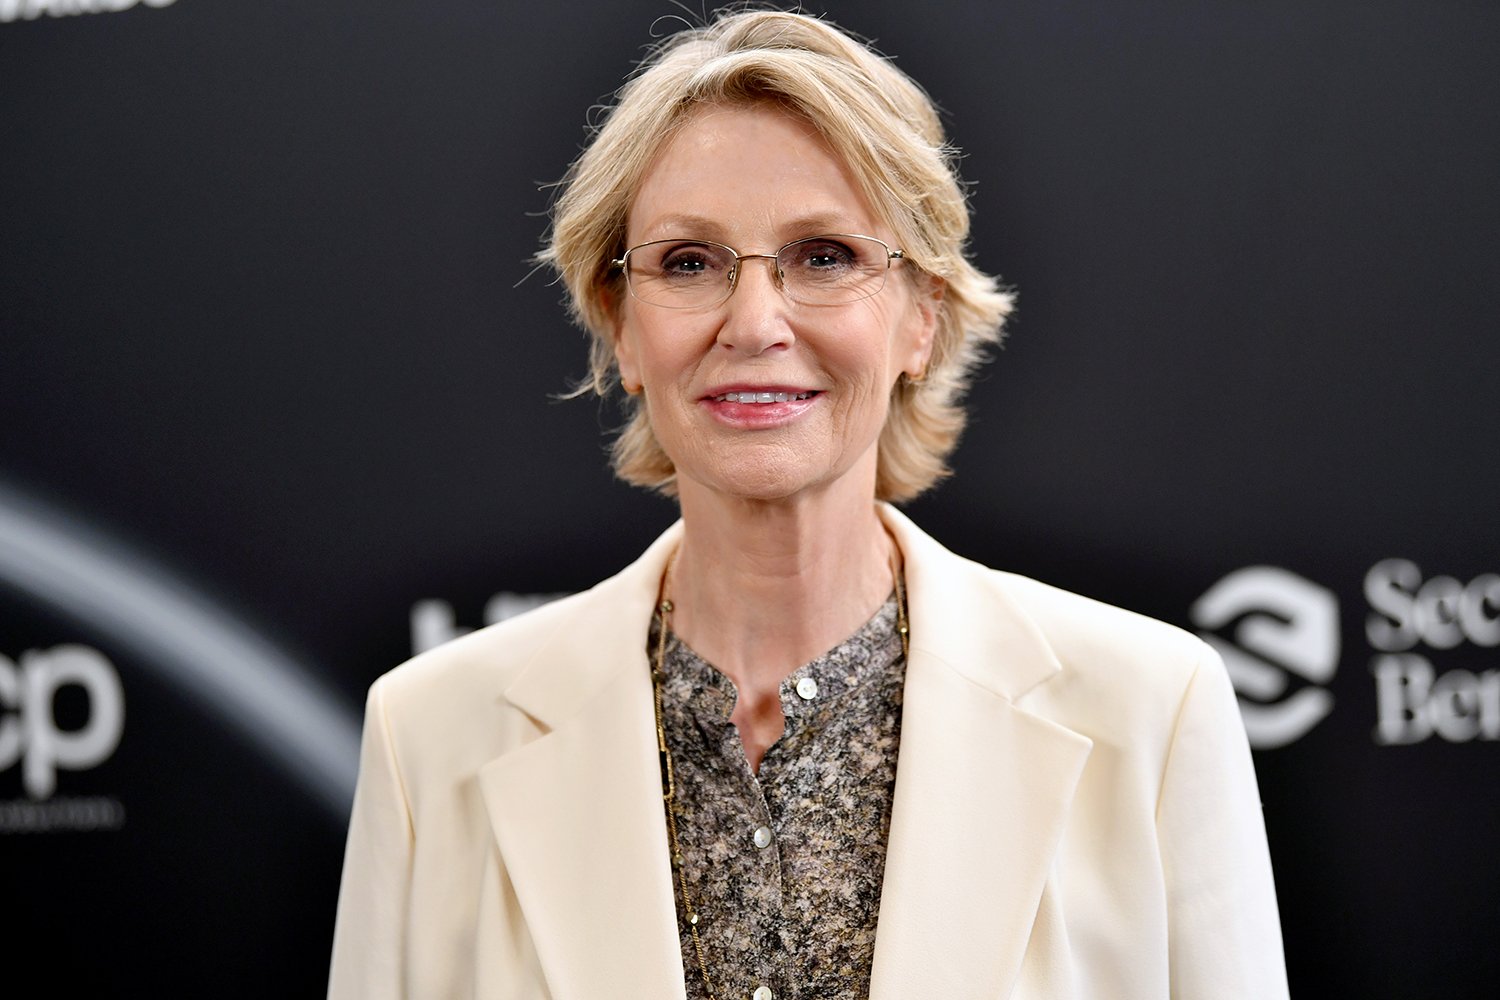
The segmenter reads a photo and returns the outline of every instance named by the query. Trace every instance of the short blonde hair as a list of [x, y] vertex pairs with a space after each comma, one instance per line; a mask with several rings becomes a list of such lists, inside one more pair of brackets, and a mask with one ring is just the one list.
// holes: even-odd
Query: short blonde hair
[[[947, 463], [967, 420], [961, 401], [988, 346], [998, 343], [1013, 296], [971, 263], [966, 254], [970, 219], [964, 190], [934, 104], [920, 86], [881, 55], [827, 22], [801, 14], [761, 10], [721, 13], [708, 25], [679, 32], [656, 47], [619, 91], [616, 102], [562, 181], [552, 209], [552, 227], [538, 261], [556, 269], [568, 291], [572, 314], [592, 335], [590, 375], [577, 391], [607, 395], [619, 379], [613, 341], [615, 312], [626, 292], [621, 273], [609, 263], [622, 254], [628, 213], [643, 177], [663, 145], [694, 110], [706, 106], [772, 102], [808, 121], [846, 162], [866, 195], [896, 235], [907, 262], [944, 284], [928, 372], [918, 381], [901, 376], [893, 389], [887, 421], [878, 443], [877, 498], [898, 502], [914, 498], [950, 473]], [[625, 481], [673, 495], [677, 471], [651, 430], [643, 396], [627, 400], [629, 417], [612, 448], [615, 472]]]

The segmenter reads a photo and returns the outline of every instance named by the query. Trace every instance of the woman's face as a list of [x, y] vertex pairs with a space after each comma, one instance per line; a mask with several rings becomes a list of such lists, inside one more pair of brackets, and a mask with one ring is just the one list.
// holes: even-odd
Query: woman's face
[[[763, 500], [787, 498], [841, 484], [873, 496], [877, 441], [886, 418], [891, 387], [901, 372], [920, 376], [930, 353], [941, 286], [921, 294], [896, 262], [878, 294], [836, 307], [794, 304], [776, 285], [772, 260], [743, 260], [736, 290], [723, 304], [701, 309], [666, 309], [626, 295], [616, 315], [615, 344], [623, 383], [629, 391], [643, 390], [652, 430], [676, 467], [683, 501], [695, 490]], [[833, 233], [874, 236], [896, 247], [893, 233], [878, 219], [841, 160], [808, 124], [772, 106], [707, 107], [689, 119], [664, 148], [644, 177], [628, 217], [627, 246], [673, 237], [707, 240], [733, 247], [739, 253], [773, 253], [792, 240]], [[724, 399], [730, 393], [784, 393], [787, 400], [763, 403]]]

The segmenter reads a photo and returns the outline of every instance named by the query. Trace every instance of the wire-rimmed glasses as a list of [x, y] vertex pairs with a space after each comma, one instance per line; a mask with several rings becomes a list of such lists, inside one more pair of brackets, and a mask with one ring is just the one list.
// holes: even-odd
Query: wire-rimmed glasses
[[758, 253], [742, 254], [727, 245], [705, 240], [679, 238], [656, 240], [634, 246], [610, 264], [623, 270], [630, 293], [643, 302], [666, 308], [688, 309], [713, 307], [727, 300], [736, 288], [743, 259], [766, 259], [774, 262], [774, 281], [792, 302], [813, 306], [848, 304], [873, 296], [883, 288], [892, 260], [904, 259], [904, 253], [871, 236], [832, 233], [789, 242], [773, 254]]

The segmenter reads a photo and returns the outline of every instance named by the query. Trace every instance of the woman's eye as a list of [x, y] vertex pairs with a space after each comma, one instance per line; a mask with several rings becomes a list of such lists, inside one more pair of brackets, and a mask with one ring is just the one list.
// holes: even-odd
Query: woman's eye
[[819, 243], [803, 248], [798, 255], [798, 263], [810, 269], [823, 270], [846, 267], [854, 263], [854, 256], [848, 248], [835, 243]]
[[706, 268], [706, 264], [700, 257], [680, 256], [668, 260], [664, 265], [664, 269], [681, 273], [689, 273], [702, 271]]
[[701, 247], [683, 247], [672, 250], [664, 257], [659, 270], [666, 276], [690, 277], [711, 272], [719, 266], [715, 256]]

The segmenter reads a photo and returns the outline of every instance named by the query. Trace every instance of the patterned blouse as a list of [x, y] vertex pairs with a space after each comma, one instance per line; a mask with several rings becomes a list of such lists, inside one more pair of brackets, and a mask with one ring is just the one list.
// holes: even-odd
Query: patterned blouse
[[[697, 907], [704, 960], [716, 1000], [863, 1000], [868, 993], [897, 762], [905, 663], [896, 627], [897, 609], [894, 595], [851, 638], [785, 678], [779, 687], [786, 731], [765, 754], [758, 776], [751, 771], [737, 730], [730, 720], [737, 694], [732, 683], [674, 636], [668, 637], [662, 690], [663, 723], [672, 754], [677, 789], [675, 807], [685, 875]], [[679, 889], [676, 895], [688, 1000], [707, 999]]]

